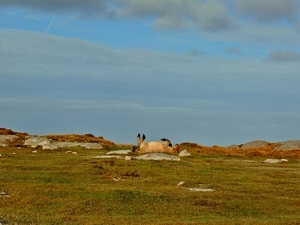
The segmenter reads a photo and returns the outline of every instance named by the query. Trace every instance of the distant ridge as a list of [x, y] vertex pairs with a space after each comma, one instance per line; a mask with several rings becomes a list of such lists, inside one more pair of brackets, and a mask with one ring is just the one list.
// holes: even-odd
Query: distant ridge
[[[219, 146], [215, 145], [210, 147], [195, 143], [184, 142], [179, 144], [181, 150], [185, 149], [192, 153], [207, 154], [237, 155], [238, 156], [256, 156], [265, 157], [282, 158], [287, 157], [300, 159], [300, 140], [291, 140], [273, 143], [261, 140], [255, 140], [242, 144], [234, 144], [227, 146]], [[41, 135], [40, 137], [44, 137], [54, 142], [72, 142], [95, 143], [100, 143], [108, 148], [119, 145], [132, 147], [132, 144], [118, 144], [112, 141], [108, 140], [101, 136], [96, 137], [92, 134], [49, 134], [45, 135]], [[27, 133], [23, 132], [17, 132], [7, 128], [0, 128], [0, 147], [25, 147], [24, 142], [31, 137], [36, 135], [31, 135]]]

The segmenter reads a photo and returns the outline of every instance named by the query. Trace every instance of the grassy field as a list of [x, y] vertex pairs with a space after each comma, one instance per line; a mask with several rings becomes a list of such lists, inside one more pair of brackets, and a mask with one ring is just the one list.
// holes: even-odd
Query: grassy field
[[[50, 151], [38, 149], [36, 153], [32, 153], [32, 149], [7, 147], [0, 149], [0, 190], [6, 193], [0, 196], [0, 220], [9, 224], [55, 225], [68, 224], [72, 225], [125, 224], [251, 224], [300, 224], [300, 166], [299, 159], [293, 157], [287, 162], [276, 164], [268, 164], [262, 163], [266, 158], [260, 157], [194, 152], [191, 157], [183, 158], [179, 162], [159, 161], [127, 161], [118, 159], [97, 159], [91, 158], [106, 150], [88, 150], [81, 148], [72, 148]], [[192, 192], [187, 188], [211, 188], [214, 192]], [[65, 154], [69, 150], [78, 152], [78, 154]], [[181, 180], [187, 182], [182, 186], [176, 186]]]

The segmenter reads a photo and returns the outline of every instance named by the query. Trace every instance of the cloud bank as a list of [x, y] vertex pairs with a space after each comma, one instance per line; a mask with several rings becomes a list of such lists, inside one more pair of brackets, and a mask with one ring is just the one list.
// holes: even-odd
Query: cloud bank
[[[0, 2], [0, 7], [21, 7], [41, 11], [55, 13], [62, 13], [71, 12], [76, 14], [82, 19], [106, 18], [113, 19], [120, 19], [153, 18], [155, 27], [159, 29], [198, 29], [208, 31], [220, 31], [237, 29], [244, 20], [248, 17], [260, 22], [271, 22], [278, 21], [299, 22], [299, 0], [266, 0], [262, 1], [258, 0], [207, 0], [203, 1], [199, 0], [161, 0], [157, 1], [149, 0], [86, 0], [66, 1], [54, 0], [50, 1], [30, 0], [4, 0]], [[232, 11], [232, 6], [236, 10]]]

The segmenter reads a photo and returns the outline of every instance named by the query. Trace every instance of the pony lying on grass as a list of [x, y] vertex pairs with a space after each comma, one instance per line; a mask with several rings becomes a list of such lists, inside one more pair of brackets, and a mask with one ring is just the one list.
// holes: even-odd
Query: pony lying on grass
[[179, 146], [180, 145], [176, 144], [173, 146], [172, 147], [171, 141], [165, 138], [163, 138], [160, 140], [164, 142], [159, 142], [155, 141], [151, 142], [145, 142], [146, 137], [143, 133], [143, 135], [141, 138], [140, 133], [137, 136], [137, 144], [139, 145], [140, 149], [140, 153], [155, 152], [163, 152], [174, 153], [178, 153], [179, 151]]

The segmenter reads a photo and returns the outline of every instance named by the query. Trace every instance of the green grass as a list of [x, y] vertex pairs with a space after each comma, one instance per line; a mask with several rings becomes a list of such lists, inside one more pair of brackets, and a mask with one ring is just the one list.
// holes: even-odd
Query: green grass
[[[293, 159], [286, 163], [276, 164], [262, 164], [263, 158], [248, 158], [217, 155], [193, 154], [192, 157], [184, 158], [179, 162], [156, 161], [130, 161], [111, 159], [94, 159], [90, 156], [99, 155], [99, 150], [87, 150], [80, 148], [65, 149], [52, 151], [38, 150], [37, 154], [31, 153], [31, 149], [21, 148], [0, 148], [0, 190], [8, 193], [12, 197], [0, 197], [0, 218], [11, 224], [53, 225], [58, 224], [83, 224], [87, 225], [106, 224], [247, 224], [300, 224], [300, 164], [297, 160]], [[187, 189], [194, 187], [213, 188], [215, 192], [192, 192]], [[66, 150], [77, 151], [78, 155], [66, 154]], [[181, 181], [187, 182], [183, 187], [176, 186]], [[119, 177], [119, 182], [113, 179]]]

